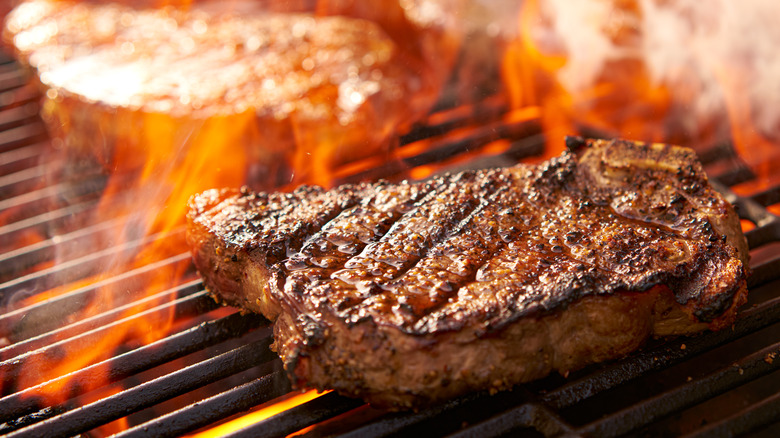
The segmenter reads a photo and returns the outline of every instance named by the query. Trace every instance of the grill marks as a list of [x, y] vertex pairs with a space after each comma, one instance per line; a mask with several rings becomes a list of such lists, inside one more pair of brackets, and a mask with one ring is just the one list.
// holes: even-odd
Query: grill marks
[[366, 185], [346, 186], [336, 193], [330, 193], [319, 187], [313, 186], [302, 186], [292, 193], [255, 193], [243, 188], [241, 191], [229, 190], [211, 190], [191, 199], [192, 216], [200, 215], [204, 218], [200, 222], [209, 222], [214, 233], [231, 247], [241, 248], [252, 253], [262, 253], [268, 266], [281, 261], [299, 250], [305, 240], [338, 214], [360, 202], [368, 194], [373, 193], [375, 187]]
[[284, 263], [277, 266], [274, 275], [278, 278], [274, 284], [279, 284], [284, 278], [283, 286], [284, 292], [290, 296], [301, 296], [308, 293], [341, 308], [349, 307], [353, 300], [344, 291], [351, 288], [345, 283], [329, 282], [333, 273], [338, 270], [343, 269], [345, 264], [368, 245], [378, 241], [402, 215], [412, 209], [417, 201], [431, 191], [431, 184], [402, 184], [395, 186], [378, 186], [375, 192], [359, 204], [342, 212], [321, 228], [323, 229], [307, 240], [299, 252], [293, 255]]
[[[517, 179], [515, 171], [493, 170], [479, 173], [468, 172], [446, 180], [439, 178], [424, 184], [381, 185], [371, 197], [342, 212], [306, 241], [300, 251], [275, 267], [275, 292], [278, 300], [302, 310], [304, 300], [314, 300], [322, 312], [334, 310], [343, 318], [354, 324], [370, 315], [378, 321], [390, 317], [393, 323], [411, 330], [420, 330], [421, 317], [430, 313], [453, 297], [462, 286], [474, 280], [479, 268], [529, 223], [533, 212], [522, 210], [521, 194], [515, 185]], [[290, 297], [300, 297], [300, 303], [291, 302]]]
[[[408, 328], [430, 305], [447, 298], [470, 273], [465, 272], [455, 278], [443, 268], [442, 251], [447, 242], [462, 234], [476, 211], [480, 210], [486, 204], [479, 200], [488, 198], [506, 178], [498, 170], [484, 173], [466, 173], [445, 182], [436, 179], [433, 184], [438, 188], [423, 199], [410, 211], [394, 224], [382, 238], [366, 246], [360, 254], [345, 263], [344, 268], [333, 273], [334, 286], [327, 286], [317, 291], [339, 299], [341, 290], [348, 294], [354, 289], [363, 300], [359, 309], [352, 309], [352, 305], [362, 301], [339, 301], [335, 307], [342, 317], [353, 323], [370, 316], [376, 321], [383, 321]], [[439, 280], [428, 275], [438, 275]]]
[[475, 281], [480, 269], [490, 260], [509, 242], [515, 239], [531, 225], [531, 212], [524, 209], [514, 173], [506, 172], [498, 176], [502, 187], [485, 197], [480, 204], [449, 237], [434, 247], [427, 256], [414, 267], [387, 286], [398, 299], [397, 315], [403, 319], [403, 325], [415, 331], [440, 328], [443, 321], [423, 316], [434, 314], [440, 307], [454, 302], [462, 287]]
[[528, 275], [514, 276], [512, 272], [521, 271], [518, 260], [528, 262], [530, 253], [541, 270], [557, 263], [572, 265], [571, 270], [582, 271], [582, 265], [561, 254], [556, 261], [526, 245], [512, 243], [524, 234], [533, 233], [538, 226], [538, 213], [522, 192], [522, 168], [512, 170], [495, 170], [482, 173], [466, 173], [446, 184], [439, 178], [424, 185], [382, 185], [377, 192], [357, 205], [343, 211], [304, 243], [300, 251], [276, 267], [277, 299], [303, 311], [305, 300], [317, 302], [319, 311], [334, 311], [346, 320], [355, 323], [370, 316], [376, 321], [386, 321], [412, 332], [444, 329], [456, 322], [445, 317], [449, 312], [435, 313], [443, 306], [470, 294], [498, 293], [513, 277], [521, 290], [529, 289], [525, 295], [533, 296]]
[[[669, 285], [680, 304], [691, 303], [692, 311], [710, 318], [726, 309], [745, 278], [744, 266], [739, 266], [740, 240], [720, 234], [739, 227], [736, 216], [725, 201], [708, 186], [700, 171], [680, 176], [676, 166], [684, 173], [691, 158], [681, 152], [678, 163], [649, 166], [645, 150], [611, 150], [610, 144], [565, 154], [540, 166], [469, 172], [437, 178], [426, 183], [343, 186], [330, 191], [305, 186], [291, 194], [240, 194], [221, 202], [222, 191], [196, 197], [190, 233], [229, 251], [238, 246], [235, 269], [226, 262], [212, 269], [214, 257], [205, 250], [195, 255], [200, 273], [211, 272], [216, 286], [229, 276], [237, 297], [259, 287], [292, 314], [331, 315], [351, 325], [366, 319], [417, 334], [457, 330], [477, 321], [486, 328], [499, 328], [533, 312], [548, 313], [588, 295], [607, 295], [621, 291], [643, 291], [657, 284]], [[713, 265], [707, 273], [728, 269], [729, 281], [718, 287], [698, 274], [706, 258]], [[241, 258], [247, 255], [258, 273], [252, 277], [241, 277]], [[688, 195], [698, 203], [679, 196], [680, 185], [699, 187]], [[239, 302], [226, 295], [223, 285], [221, 295], [229, 301]], [[723, 300], [701, 300], [711, 294]], [[249, 296], [252, 302], [259, 294], [253, 291]], [[678, 213], [667, 218], [670, 208]]]
[[[404, 215], [380, 240], [369, 245], [358, 255], [349, 261], [342, 270], [334, 274], [334, 278], [362, 289], [371, 289], [387, 283], [400, 273], [408, 269], [421, 258], [437, 242], [445, 235], [446, 231], [465, 217], [478, 203], [472, 194], [474, 173], [462, 175], [459, 181], [451, 181], [447, 184], [436, 184], [439, 188], [427, 196], [411, 211]], [[448, 200], [457, 201], [449, 205]]]
[[[371, 186], [341, 187], [325, 192], [315, 188], [289, 195], [263, 195], [239, 202], [235, 198], [224, 202], [243, 204], [190, 212], [188, 233], [195, 262], [210, 290], [227, 302], [274, 318], [275, 347], [295, 385], [335, 389], [386, 406], [412, 406], [477, 389], [499, 388], [545, 375], [552, 369], [566, 371], [632, 351], [650, 334], [682, 334], [727, 327], [746, 296], [745, 244], [735, 212], [697, 170], [689, 153], [651, 145], [642, 148], [620, 147], [621, 142], [594, 142], [534, 168], [525, 166], [444, 176], [419, 185], [379, 183]], [[234, 216], [235, 224], [223, 225], [224, 216]], [[241, 236], [229, 236], [246, 221]]]
[[[497, 233], [507, 242], [477, 271], [474, 281], [464, 284], [451, 304], [428, 316], [425, 327], [429, 330], [457, 330], [467, 321], [478, 315], [486, 331], [497, 330], [530, 313], [545, 314], [588, 295], [610, 294], [619, 291], [642, 291], [658, 284], [674, 285], [681, 280], [687, 284], [705, 256], [720, 261], [722, 270], [728, 250], [725, 246], [717, 250], [702, 245], [700, 237], [675, 233], [671, 228], [648, 221], [630, 219], [615, 212], [610, 206], [583, 201], [582, 187], [567, 187], [545, 197], [545, 202], [555, 205], [555, 209], [544, 209], [530, 196], [519, 196], [510, 203], [526, 221], [516, 221], [517, 232], [507, 236]], [[725, 293], [718, 295], [729, 301], [734, 295]], [[473, 302], [481, 302], [478, 312], [474, 312]], [[675, 288], [679, 297], [683, 288]], [[699, 282], [690, 282], [695, 288]], [[681, 305], [688, 301], [680, 299]]]

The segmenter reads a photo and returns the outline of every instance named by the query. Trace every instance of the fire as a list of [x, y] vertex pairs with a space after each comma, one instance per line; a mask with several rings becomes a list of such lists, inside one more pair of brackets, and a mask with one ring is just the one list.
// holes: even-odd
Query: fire
[[[144, 115], [141, 143], [147, 147], [138, 148], [139, 141], [118, 144], [112, 173], [96, 211], [97, 220], [119, 219], [119, 233], [112, 245], [119, 248], [123, 241], [138, 241], [137, 250], [129, 252], [119, 251], [112, 257], [103, 260], [103, 270], [98, 274], [33, 295], [23, 303], [28, 306], [94, 285], [99, 289], [94, 298], [68, 317], [68, 321], [78, 321], [125, 305], [129, 297], [127, 292], [110, 283], [100, 286], [106, 280], [153, 264], [157, 268], [145, 275], [141, 290], [129, 292], [133, 299], [153, 298], [145, 304], [147, 308], [173, 301], [175, 293], [161, 293], [180, 283], [190, 269], [185, 263], [157, 263], [188, 252], [183, 236], [183, 225], [188, 198], [194, 194], [212, 187], [239, 186], [246, 181], [246, 164], [248, 160], [241, 148], [232, 147], [237, 141], [231, 133], [247, 131], [228, 129], [239, 123], [250, 123], [252, 116], [248, 114], [230, 118], [213, 117], [193, 126], [184, 126], [172, 117], [152, 113]], [[119, 346], [129, 343], [151, 343], [168, 334], [172, 325], [174, 305], [165, 313], [154, 312], [132, 324], [118, 324], [111, 334], [88, 343], [66, 344], [57, 357], [37, 356], [26, 361], [16, 384], [25, 388], [65, 375], [111, 357]], [[60, 379], [57, 385], [43, 385], [38, 395], [49, 404], [61, 403], [68, 398], [70, 383]], [[129, 307], [120, 319], [132, 316], [139, 308]], [[86, 390], [101, 387], [105, 382], [88, 382]]]
[[778, 126], [780, 122], [775, 81], [780, 66], [772, 49], [780, 40], [780, 33], [768, 18], [780, 12], [774, 3], [754, 1], [742, 2], [738, 6], [727, 2], [704, 3], [682, 1], [629, 0], [591, 1], [527, 0], [523, 5], [518, 18], [518, 35], [509, 45], [503, 61], [503, 74], [507, 91], [515, 108], [539, 105], [543, 111], [542, 120], [551, 144], [546, 153], [552, 156], [562, 149], [561, 138], [566, 134], [616, 136], [647, 141], [666, 142], [698, 147], [731, 140], [739, 154], [755, 172], [766, 177], [777, 161]]
[[191, 438], [205, 438], [220, 437], [236, 431], [274, 416], [280, 413], [300, 405], [328, 393], [324, 392], [320, 393], [315, 390], [310, 390], [303, 393], [289, 394], [269, 403], [257, 410], [245, 415], [191, 436]]
[[[89, 342], [70, 342], [70, 329], [50, 335], [58, 346], [56, 354], [31, 355], [3, 385], [17, 389], [34, 388], [36, 397], [48, 406], [63, 403], [75, 394], [105, 387], [106, 381], [75, 382], [63, 377], [114, 356], [119, 349], [153, 342], [169, 334], [174, 327], [174, 306], [163, 306], [175, 299], [175, 287], [194, 275], [190, 265], [178, 262], [188, 251], [182, 234], [188, 199], [194, 194], [215, 187], [237, 187], [247, 183], [263, 190], [309, 182], [329, 187], [337, 177], [336, 168], [358, 160], [386, 160], [397, 141], [395, 135], [431, 108], [456, 56], [458, 42], [448, 28], [451, 17], [444, 1], [434, 10], [388, 0], [384, 12], [360, 6], [359, 2], [299, 2], [287, 6], [300, 10], [304, 3], [321, 15], [344, 14], [379, 22], [387, 38], [365, 21], [371, 36], [353, 39], [347, 53], [366, 51], [365, 56], [350, 57], [335, 67], [305, 68], [314, 59], [293, 56], [337, 55], [345, 49], [327, 41], [314, 53], [293, 53], [290, 62], [302, 64], [294, 71], [270, 78], [289, 82], [266, 85], [272, 91], [302, 90], [303, 96], [291, 95], [274, 107], [254, 107], [255, 102], [231, 95], [221, 88], [227, 83], [184, 83], [181, 87], [195, 86], [192, 95], [152, 97], [149, 107], [122, 104], [142, 85], [149, 54], [165, 43], [159, 36], [128, 40], [113, 50], [90, 26], [105, 32], [105, 22], [90, 22], [86, 8], [103, 8], [102, 2], [80, 4], [74, 17], [35, 29], [36, 14], [46, 10], [64, 11], [68, 2], [30, 2], [25, 13], [32, 13], [32, 21], [9, 19], [21, 60], [32, 63], [46, 87], [42, 114], [66, 170], [77, 173], [87, 162], [91, 169], [103, 169], [109, 176], [89, 223], [115, 222], [115, 235], [95, 237], [94, 247], [107, 253], [94, 270], [19, 300], [15, 317], [36, 306], [55, 305], [59, 300], [93, 290], [78, 308], [61, 316], [62, 327], [113, 311], [122, 310], [108, 336], [89, 335]], [[226, 31], [221, 20], [206, 21], [188, 17], [185, 11], [198, 3], [187, 0], [148, 0], [143, 6], [178, 6], [136, 13], [127, 8], [113, 31], [120, 32], [132, 22], [147, 23], [149, 32], [128, 33], [135, 38], [167, 28], [173, 39], [205, 34], [212, 29], [241, 38]], [[121, 76], [84, 75], [56, 69], [64, 59], [35, 54], [35, 46], [59, 38], [63, 54], [88, 53], [85, 63], [123, 51], [118, 65], [101, 66]], [[240, 103], [198, 113], [202, 106], [189, 98], [225, 92], [225, 101]], [[130, 285], [112, 280], [126, 273], [143, 271], [144, 277]], [[308, 75], [349, 76], [341, 82], [307, 82]], [[229, 61], [241, 64], [243, 49], [254, 45], [241, 39]], [[154, 72], [157, 86], [173, 81], [170, 68]], [[302, 403], [317, 395], [308, 392], [270, 409]], [[26, 246], [45, 239], [35, 233], [21, 236], [17, 246]], [[229, 45], [221, 37], [206, 41], [204, 50]], [[59, 266], [41, 263], [34, 268], [36, 274], [50, 268], [55, 275]], [[159, 306], [168, 309], [133, 318], [139, 312]], [[322, 110], [335, 99], [342, 112]], [[178, 64], [191, 75], [202, 69], [187, 64]], [[380, 85], [396, 92], [376, 98]], [[191, 103], [193, 114], [179, 111]], [[112, 36], [119, 42], [128, 35], [118, 33]], [[171, 47], [165, 46], [159, 52], [170, 56]], [[179, 78], [189, 76], [186, 71], [175, 71]], [[102, 98], [120, 100], [94, 104]], [[172, 93], [179, 88], [172, 86], [163, 91]], [[179, 55], [162, 59], [175, 62]], [[213, 62], [208, 61], [197, 67], [209, 67]], [[154, 94], [158, 88], [140, 90]], [[14, 218], [0, 218], [0, 225]], [[354, 110], [365, 103], [365, 111]], [[103, 10], [110, 18], [112, 9]]]
[[[122, 108], [101, 113], [93, 122], [95, 149], [86, 152], [110, 173], [93, 221], [117, 221], [117, 232], [110, 242], [96, 242], [97, 246], [116, 247], [133, 242], [133, 251], [118, 251], [103, 261], [101, 272], [73, 280], [25, 299], [20, 310], [94, 286], [98, 293], [65, 319], [68, 324], [115, 309], [124, 309], [114, 331], [87, 344], [65, 343], [57, 355], [39, 355], [26, 361], [15, 383], [20, 389], [40, 385], [39, 397], [52, 406], [70, 397], [73, 383], [61, 378], [53, 384], [39, 385], [109, 358], [122, 346], [153, 342], [169, 334], [174, 324], [173, 306], [132, 323], [131, 315], [174, 300], [173, 288], [194, 273], [185, 263], [159, 263], [187, 253], [182, 230], [189, 197], [212, 187], [235, 187], [252, 182], [257, 188], [293, 187], [304, 182], [330, 186], [349, 175], [408, 160], [447, 142], [468, 141], [478, 128], [464, 115], [464, 123], [446, 131], [445, 138], [429, 137], [399, 146], [397, 134], [430, 109], [458, 53], [459, 39], [448, 21], [453, 14], [436, 17], [446, 25], [418, 33], [419, 18], [409, 14], [415, 2], [384, 0], [382, 9], [349, 0], [291, 1], [290, 9], [312, 6], [320, 16], [344, 13], [378, 22], [402, 49], [402, 61], [424, 72], [421, 89], [397, 110], [411, 113], [393, 123], [372, 125], [362, 120], [338, 120], [330, 114], [324, 125], [305, 120], [294, 113], [258, 128], [258, 113], [252, 108], [227, 114], [188, 118], [158, 111], [139, 111]], [[510, 106], [497, 125], [540, 120], [549, 143], [538, 161], [561, 153], [564, 135], [591, 134], [701, 146], [732, 140], [741, 158], [767, 181], [779, 163], [780, 117], [770, 111], [778, 94], [767, 88], [765, 100], [755, 88], [771, 83], [763, 79], [775, 64], [775, 44], [760, 43], [755, 47], [742, 47], [743, 42], [713, 52], [711, 43], [720, 42], [726, 28], [744, 28], [744, 20], [728, 15], [713, 17], [706, 9], [684, 1], [628, 0], [597, 1], [525, 0], [519, 11], [516, 36], [506, 44], [501, 67], [505, 96]], [[505, 154], [512, 146], [509, 140], [484, 136], [482, 145], [455, 157], [413, 167], [398, 166], [404, 175], [421, 180], [445, 168], [478, 157]], [[257, 422], [320, 396], [311, 391], [291, 396], [195, 436], [217, 436]], [[44, 113], [67, 129], [84, 104], [52, 90], [47, 95]], [[152, 265], [156, 268], [130, 293], [107, 280]], [[750, 2], [740, 5], [750, 16], [778, 17], [771, 6]], [[29, 232], [19, 236], [19, 247], [42, 241], [44, 237]], [[371, 98], [372, 93], [347, 93], [348, 103], [358, 105]], [[780, 42], [774, 23], [758, 20], [775, 42]], [[365, 117], [383, 121], [383, 107], [375, 104]], [[149, 0], [154, 4], [190, 6], [190, 0]], [[84, 391], [103, 387], [107, 382], [78, 382]], [[479, 110], [464, 104], [457, 109], [468, 114]], [[146, 298], [143, 309], [127, 303]], [[325, 93], [315, 96], [322, 101], [338, 98]], [[757, 225], [744, 220], [742, 226], [746, 232]], [[737, 6], [717, 3], [729, 13]], [[437, 7], [460, 3], [441, 0]], [[687, 20], [703, 24], [701, 28], [687, 24]], [[113, 138], [100, 143], [109, 130]], [[755, 186], [734, 188], [754, 192]], [[0, 217], [0, 226], [13, 221]]]

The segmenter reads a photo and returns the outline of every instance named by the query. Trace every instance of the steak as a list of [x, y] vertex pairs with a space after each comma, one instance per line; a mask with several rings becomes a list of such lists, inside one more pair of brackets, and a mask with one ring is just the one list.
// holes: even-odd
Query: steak
[[333, 389], [383, 407], [401, 409], [423, 406], [475, 390], [501, 390], [557, 371], [564, 374], [588, 364], [618, 358], [638, 348], [649, 336], [683, 335], [728, 327], [734, 320], [737, 307], [746, 301], [748, 249], [733, 207], [711, 187], [692, 149], [667, 145], [568, 138], [568, 151], [542, 164], [448, 174], [427, 181], [346, 185], [330, 190], [305, 185], [291, 193], [255, 193], [245, 189], [210, 190], [191, 198], [187, 234], [197, 268], [215, 299], [274, 319], [274, 345], [294, 386]]
[[[242, 184], [245, 171], [258, 188], [295, 182], [313, 182], [332, 167], [381, 154], [394, 145], [397, 128], [412, 123], [428, 112], [449, 72], [456, 49], [438, 23], [446, 18], [428, 13], [430, 21], [418, 20], [410, 25], [402, 14], [394, 19], [403, 23], [380, 23], [344, 16], [318, 16], [312, 13], [268, 12], [266, 3], [247, 0], [223, 2], [205, 0], [172, 2], [183, 7], [147, 8], [127, 6], [128, 2], [83, 2], [52, 0], [25, 0], [10, 13], [2, 36], [21, 62], [32, 69], [44, 89], [43, 117], [55, 141], [75, 164], [96, 163], [109, 170], [134, 170], [153, 163], [167, 163], [189, 157], [179, 151], [183, 144], [205, 162]], [[436, 58], [426, 51], [409, 49], [407, 39], [438, 53]], [[406, 22], [402, 36], [388, 33]], [[384, 0], [390, 6], [398, 1]], [[142, 5], [158, 3], [145, 0]]]

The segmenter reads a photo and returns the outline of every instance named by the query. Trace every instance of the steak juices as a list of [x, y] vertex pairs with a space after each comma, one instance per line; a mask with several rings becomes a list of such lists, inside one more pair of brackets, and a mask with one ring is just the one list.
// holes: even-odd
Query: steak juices
[[191, 198], [187, 237], [197, 267], [214, 298], [275, 320], [275, 347], [294, 386], [336, 390], [382, 407], [401, 409], [422, 406], [475, 390], [499, 390], [558, 371], [563, 373], [597, 362], [620, 357], [636, 349], [651, 335], [678, 335], [726, 327], [733, 322], [737, 307], [745, 301], [748, 249], [733, 207], [711, 187], [692, 149], [665, 145], [569, 138], [567, 152], [545, 163], [440, 176], [425, 182], [390, 184], [385, 182], [343, 186], [330, 190], [305, 185], [292, 193], [253, 193], [248, 190], [210, 190]]

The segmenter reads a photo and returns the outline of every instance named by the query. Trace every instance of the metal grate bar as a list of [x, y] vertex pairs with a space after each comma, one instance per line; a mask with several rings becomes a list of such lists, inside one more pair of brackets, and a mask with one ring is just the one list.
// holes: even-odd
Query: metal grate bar
[[776, 343], [739, 360], [731, 366], [722, 368], [704, 377], [696, 379], [673, 390], [645, 400], [631, 407], [587, 425], [578, 430], [583, 434], [608, 437], [622, 435], [654, 421], [673, 412], [678, 411], [716, 396], [738, 386], [780, 369], [780, 361], [765, 361], [768, 355], [776, 353], [780, 348], [780, 343]]
[[4, 108], [0, 109], [0, 130], [7, 129], [18, 126], [31, 123], [36, 123], [41, 120], [39, 116], [40, 107], [37, 96], [29, 96], [30, 99], [17, 99], [25, 96], [18, 96], [14, 106]]
[[33, 143], [42, 141], [46, 139], [47, 135], [44, 127], [40, 121], [0, 131], [0, 152], [3, 152]]
[[780, 202], [780, 180], [778, 180], [776, 185], [772, 186], [750, 196], [750, 200], [751, 199], [763, 206], [767, 206], [775, 204]]
[[757, 431], [764, 427], [777, 422], [780, 409], [780, 393], [777, 393], [757, 403], [739, 411], [728, 417], [718, 422], [707, 425], [698, 431], [685, 436], [687, 438], [715, 438], [717, 437], [728, 438]]
[[0, 248], [16, 248], [17, 241], [20, 233], [27, 232], [34, 232], [41, 236], [49, 236], [52, 229], [63, 228], [65, 224], [82, 221], [86, 219], [92, 212], [97, 203], [96, 199], [91, 201], [74, 204], [69, 206], [52, 210], [34, 217], [17, 222], [0, 226]]
[[116, 435], [115, 438], [138, 438], [152, 436], [160, 438], [165, 437], [174, 437], [186, 433], [241, 412], [285, 394], [292, 390], [284, 372], [278, 371], [233, 388], [221, 393], [129, 429]]
[[[15, 206], [19, 202], [26, 203], [28, 199], [40, 198], [39, 193], [31, 192], [40, 186], [41, 178], [47, 174], [48, 170], [43, 166], [33, 166], [13, 172], [6, 173], [0, 176], [0, 191], [3, 195], [3, 199], [0, 202], [0, 211], [7, 209], [11, 206]], [[21, 198], [17, 201], [14, 195]]]
[[[154, 275], [155, 271], [167, 266], [189, 262], [189, 254], [183, 253], [154, 263], [150, 263], [138, 268], [125, 271], [119, 274], [52, 297], [38, 303], [14, 309], [0, 315], [0, 335], [6, 336], [18, 342], [20, 339], [18, 334], [14, 335], [15, 325], [24, 318], [29, 318], [36, 313], [56, 313], [56, 309], [52, 311], [48, 309], [69, 308], [73, 305], [79, 306], [97, 298], [103, 288], [116, 286], [126, 282], [138, 281], [149, 275]], [[46, 331], [31, 328], [24, 332], [30, 337], [43, 333]], [[130, 300], [134, 296], [125, 294], [124, 298]]]
[[755, 176], [747, 165], [737, 158], [720, 160], [713, 165], [705, 166], [705, 170], [707, 174], [712, 180], [716, 180], [729, 187], [748, 181], [755, 179]]
[[[127, 333], [127, 328], [131, 328], [147, 318], [155, 318], [151, 320], [160, 320], [170, 314], [171, 307], [178, 307], [181, 314], [193, 316], [203, 313], [204, 309], [208, 310], [216, 305], [209, 303], [210, 299], [205, 291], [197, 293], [157, 306], [77, 335], [72, 337], [54, 342], [36, 350], [26, 352], [18, 356], [7, 359], [0, 363], [0, 372], [4, 377], [3, 387], [7, 387], [26, 365], [28, 361], [35, 363], [44, 363], [47, 358], [61, 354], [63, 350], [75, 349], [83, 346], [96, 345], [99, 340], [104, 338], [113, 331], [120, 333]], [[44, 383], [45, 375], [39, 375], [32, 381], [34, 386]]]
[[751, 290], [756, 287], [766, 284], [775, 279], [777, 279], [777, 273], [780, 272], [780, 253], [776, 253], [771, 255], [759, 269], [754, 269], [751, 275], [748, 279], [748, 286]]
[[[0, 177], [0, 190], [7, 198], [0, 202], [0, 211], [21, 210], [25, 215], [16, 214], [20, 218], [13, 220], [25, 219], [62, 205], [80, 202], [80, 198], [99, 197], [103, 194], [107, 181], [111, 179], [116, 185], [122, 185], [128, 181], [126, 177], [114, 176], [110, 177], [100, 170], [86, 170], [76, 175], [62, 176], [63, 170], [53, 168], [62, 164], [58, 162], [53, 164], [49, 163], [28, 168]], [[10, 219], [5, 222], [10, 223]]]
[[[740, 217], [748, 219], [755, 223], [758, 228], [769, 224], [773, 222], [777, 222], [779, 219], [767, 211], [764, 205], [753, 199], [749, 198], [740, 197], [734, 200], [734, 202]], [[755, 246], [751, 246], [751, 248], [755, 248]], [[761, 242], [762, 244], [767, 242]]]
[[[192, 314], [191, 306], [182, 306], [177, 304], [183, 299], [203, 290], [202, 282], [198, 279], [152, 295], [122, 306], [113, 307], [107, 311], [68, 325], [58, 326], [53, 330], [12, 344], [0, 349], [0, 357], [6, 359], [42, 348], [57, 341], [57, 340], [75, 336], [111, 323], [121, 318], [122, 315], [139, 313], [167, 301], [166, 305], [176, 307], [176, 318]], [[202, 310], [209, 310], [212, 304], [207, 301], [197, 303], [203, 307], [197, 314], [202, 313]]]
[[5, 190], [4, 196], [13, 196], [0, 201], [0, 212], [6, 212], [14, 210], [18, 212], [13, 220], [25, 219], [49, 210], [54, 206], [68, 202], [78, 202], [80, 198], [88, 199], [92, 197], [99, 197], [105, 181], [105, 175], [97, 173], [81, 176], [78, 182], [65, 182], [57, 183], [43, 187], [42, 178], [51, 172], [43, 166], [37, 166], [0, 178], [0, 190]]
[[25, 169], [17, 173], [0, 178], [0, 182], [4, 185], [1, 189], [5, 199], [0, 202], [0, 212], [4, 217], [4, 225], [8, 226], [18, 222], [36, 217], [58, 208], [62, 208], [100, 198], [108, 176], [98, 172], [85, 172], [77, 178], [72, 178], [68, 181], [60, 181], [58, 171], [53, 171], [43, 165]]
[[342, 438], [360, 438], [368, 436], [375, 437], [384, 437], [399, 434], [406, 429], [418, 424], [435, 419], [446, 413], [479, 397], [472, 394], [434, 406], [425, 409], [418, 412], [404, 413], [390, 413], [368, 424], [361, 426], [343, 434]]
[[347, 398], [331, 392], [301, 405], [286, 410], [274, 416], [246, 427], [228, 435], [233, 438], [258, 438], [286, 436], [303, 428], [346, 412], [363, 405], [362, 400]]
[[4, 69], [4, 71], [0, 72], [0, 90], [4, 90], [21, 87], [27, 83], [27, 78], [23, 70], [15, 63], [5, 64], [9, 67]]
[[260, 341], [248, 344], [199, 363], [187, 367], [167, 375], [154, 379], [114, 395], [106, 397], [98, 401], [12, 433], [8, 437], [35, 437], [59, 435], [64, 436], [72, 436], [138, 411], [236, 373], [243, 371], [259, 364], [273, 360], [276, 356], [270, 349], [271, 340], [266, 338]]
[[[477, 152], [492, 141], [499, 140], [518, 140], [525, 139], [541, 132], [538, 119], [532, 118], [518, 121], [500, 119], [476, 125], [472, 125], [451, 131], [443, 137], [430, 137], [403, 145], [394, 154], [396, 161], [383, 161], [379, 158], [373, 158], [348, 165], [337, 171], [337, 175], [345, 174], [337, 181], [340, 183], [390, 177], [405, 172], [411, 168], [427, 164], [438, 163], [463, 154], [467, 151]], [[530, 143], [525, 142], [514, 145], [510, 155], [529, 156], [539, 152], [544, 143]]]
[[140, 249], [153, 242], [165, 239], [169, 240], [178, 247], [184, 247], [184, 231], [183, 227], [171, 232], [159, 233], [136, 240], [131, 240], [110, 248], [101, 250], [67, 261], [59, 263], [52, 267], [28, 274], [0, 284], [0, 299], [4, 299], [16, 291], [24, 290], [28, 296], [63, 284], [105, 272], [107, 261], [113, 261], [119, 263], [131, 261], [131, 257], [137, 254]]
[[127, 220], [126, 216], [97, 223], [91, 226], [78, 229], [72, 232], [61, 234], [51, 238], [4, 253], [0, 255], [0, 283], [17, 277], [28, 269], [40, 264], [50, 261], [63, 254], [71, 258], [79, 257], [93, 252], [104, 247], [104, 242], [110, 242], [111, 238], [119, 234], [123, 225]]
[[226, 317], [202, 323], [195, 327], [175, 334], [131, 351], [116, 356], [65, 376], [61, 376], [50, 381], [24, 391], [15, 393], [0, 399], [0, 422], [9, 421], [40, 409], [39, 400], [35, 397], [36, 391], [50, 385], [54, 386], [66, 382], [72, 382], [73, 388], [86, 387], [88, 383], [99, 377], [107, 382], [112, 383], [159, 365], [200, 350], [231, 338], [238, 337], [257, 327], [269, 323], [266, 319], [258, 315], [247, 316], [236, 313]]
[[[38, 106], [40, 98], [39, 88], [34, 84], [9, 84], [0, 82], [0, 108], [5, 111], [21, 106], [34, 105]], [[40, 121], [39, 116], [34, 119]]]
[[780, 241], [780, 219], [774, 218], [745, 233], [745, 235], [751, 248], [756, 248], [771, 242], [776, 242]]
[[729, 142], [720, 142], [718, 143], [703, 145], [698, 145], [695, 150], [700, 161], [706, 166], [712, 163], [726, 159], [735, 159], [737, 156], [733, 143]]
[[508, 110], [508, 104], [504, 95], [496, 94], [483, 99], [478, 104], [458, 106], [453, 108], [442, 109], [430, 115], [414, 129], [400, 137], [399, 144], [404, 145], [423, 139], [440, 136], [467, 123], [474, 124], [480, 124], [498, 119], [504, 116]]
[[5, 175], [23, 170], [30, 167], [47, 164], [51, 158], [48, 154], [44, 154], [49, 144], [43, 142], [35, 143], [25, 147], [14, 149], [8, 152], [0, 153], [0, 175]]
[[479, 438], [489, 436], [495, 436], [506, 435], [520, 427], [532, 427], [534, 420], [534, 411], [540, 405], [527, 403], [518, 406], [510, 412], [495, 416], [485, 421], [462, 430], [450, 435], [449, 438]]
[[521, 428], [532, 428], [546, 436], [562, 436], [573, 437], [577, 435], [571, 427], [555, 413], [542, 404], [536, 403], [525, 403], [510, 411], [496, 416], [450, 435], [450, 438], [478, 438], [488, 436], [507, 436]]
[[68, 410], [64, 406], [58, 406], [54, 407], [48, 407], [39, 411], [11, 421], [0, 424], [0, 434], [5, 435], [13, 431], [44, 420], [63, 413]]
[[[19, 248], [18, 237], [20, 233], [34, 233], [44, 239], [53, 235], [63, 234], [76, 229], [91, 226], [99, 220], [107, 220], [125, 213], [132, 200], [143, 195], [135, 191], [129, 190], [113, 195], [110, 206], [99, 204], [99, 198], [84, 201], [80, 200], [63, 207], [57, 205], [47, 212], [16, 222], [0, 225], [0, 251], [7, 251]], [[102, 209], [98, 215], [96, 208], [99, 205]]]
[[[572, 405], [648, 372], [665, 368], [691, 357], [747, 335], [780, 320], [780, 296], [742, 312], [732, 330], [723, 330], [711, 333], [704, 337], [677, 339], [659, 347], [639, 352], [628, 358], [591, 373], [584, 377], [541, 395], [540, 399], [553, 408], [560, 409]], [[683, 343], [687, 344], [685, 349], [680, 348]]]

